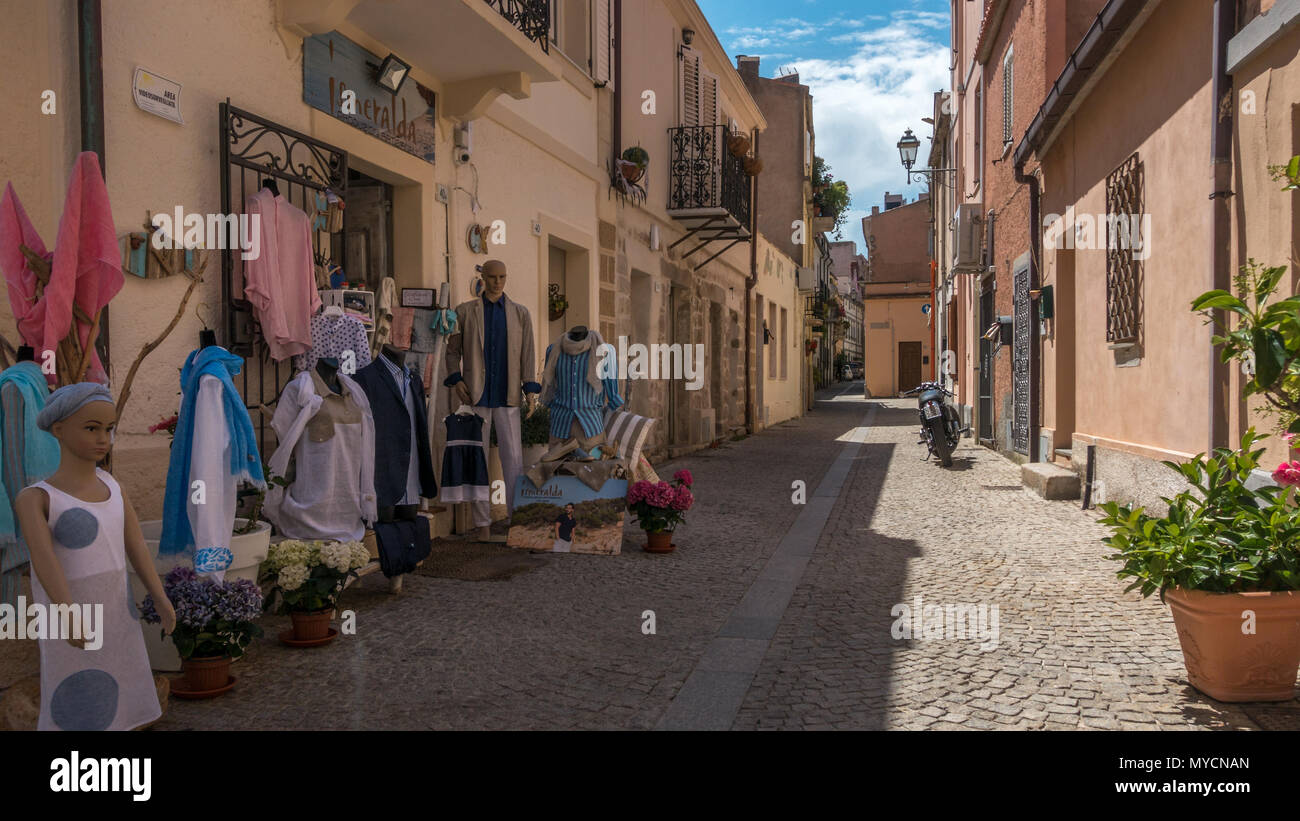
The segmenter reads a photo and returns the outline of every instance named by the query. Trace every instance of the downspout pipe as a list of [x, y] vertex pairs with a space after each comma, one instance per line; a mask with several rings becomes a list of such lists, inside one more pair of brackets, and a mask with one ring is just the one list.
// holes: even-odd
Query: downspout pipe
[[[753, 332], [755, 327], [753, 314], [755, 309], [753, 292], [757, 281], [757, 250], [758, 176], [754, 175], [748, 178], [751, 184], [750, 273], [746, 280], [746, 322], [745, 333], [747, 341], [745, 347], [746, 398], [745, 407], [746, 431], [751, 434], [755, 432], [754, 421], [756, 416], [754, 404], [756, 397], [754, 381], [762, 377], [758, 369], [754, 369], [754, 363], [756, 343]], [[756, 126], [751, 133], [754, 156], [759, 156], [759, 131]]]
[[[621, 132], [623, 75], [622, 70], [623, 66], [621, 42], [622, 0], [614, 0], [614, 72], [615, 77], [612, 106], [612, 150], [614, 160], [621, 155]], [[617, 167], [611, 161], [611, 173], [617, 173]]]
[[[1027, 186], [1029, 191], [1030, 276], [1029, 291], [1041, 288], [1039, 266], [1041, 258], [1040, 205], [1040, 189], [1038, 177], [1024, 174], [1024, 158], [1020, 158], [1014, 166], [1015, 180], [1018, 184]], [[1028, 456], [1031, 463], [1039, 460], [1039, 403], [1041, 357], [1038, 344], [1037, 323], [1034, 319], [1034, 312], [1031, 304], [1030, 315], [1030, 374]]]
[[[1227, 71], [1227, 48], [1235, 27], [1237, 9], [1235, 0], [1215, 0], [1214, 7], [1212, 70], [1213, 92], [1211, 103], [1212, 130], [1211, 135], [1213, 191], [1210, 195], [1212, 214], [1212, 230], [1210, 238], [1210, 289], [1231, 290], [1230, 232], [1231, 224], [1228, 200], [1233, 194], [1231, 187], [1232, 164], [1233, 106], [1220, 107], [1221, 102], [1232, 94], [1232, 80]], [[1209, 449], [1228, 446], [1228, 387], [1229, 373], [1226, 363], [1221, 362], [1217, 349], [1211, 344], [1207, 352], [1209, 359], [1209, 400], [1208, 427]], [[1219, 310], [1214, 312], [1217, 323], [1226, 322], [1226, 312]]]
[[97, 154], [102, 174], [106, 175], [103, 87], [103, 55], [100, 0], [78, 0], [79, 82], [81, 151], [92, 151]]

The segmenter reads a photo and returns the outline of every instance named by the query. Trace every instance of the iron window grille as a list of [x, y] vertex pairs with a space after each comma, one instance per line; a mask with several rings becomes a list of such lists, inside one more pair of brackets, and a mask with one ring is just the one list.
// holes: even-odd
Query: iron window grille
[[1004, 58], [1002, 74], [1003, 114], [1003, 144], [1009, 143], [1013, 141], [1014, 86], [1013, 82], [1014, 66], [1014, 55], [1012, 47], [1009, 47]]
[[1106, 178], [1107, 330], [1107, 342], [1116, 346], [1134, 344], [1139, 341], [1143, 312], [1143, 261], [1134, 251], [1143, 249], [1148, 238], [1141, 236], [1143, 223], [1144, 167], [1136, 151]]

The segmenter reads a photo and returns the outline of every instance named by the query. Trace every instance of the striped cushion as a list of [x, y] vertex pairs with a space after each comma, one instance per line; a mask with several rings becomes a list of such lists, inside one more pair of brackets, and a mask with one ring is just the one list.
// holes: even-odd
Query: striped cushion
[[656, 420], [652, 418], [636, 415], [626, 411], [607, 411], [605, 418], [605, 432], [608, 446], [617, 448], [618, 458], [625, 459], [632, 465], [638, 465], [644, 444]]

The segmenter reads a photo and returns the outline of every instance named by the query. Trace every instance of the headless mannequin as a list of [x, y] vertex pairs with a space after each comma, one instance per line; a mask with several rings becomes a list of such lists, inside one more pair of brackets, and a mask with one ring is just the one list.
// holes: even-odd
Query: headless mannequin
[[588, 334], [588, 330], [585, 326], [579, 325], [569, 330], [568, 334], [572, 340], [580, 342], [586, 339]]
[[330, 390], [336, 394], [342, 394], [342, 386], [338, 377], [339, 363], [337, 359], [332, 357], [318, 359], [316, 366], [317, 373], [320, 375]]
[[404, 369], [405, 363], [406, 352], [387, 344], [382, 345], [382, 355], [388, 359], [400, 369]]

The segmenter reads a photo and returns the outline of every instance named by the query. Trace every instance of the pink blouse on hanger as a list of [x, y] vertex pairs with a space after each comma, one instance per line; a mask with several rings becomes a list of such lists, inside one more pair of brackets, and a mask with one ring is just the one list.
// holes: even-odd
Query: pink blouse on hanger
[[259, 216], [260, 252], [256, 258], [243, 261], [243, 288], [245, 297], [252, 305], [273, 359], [280, 360], [311, 350], [310, 320], [322, 305], [315, 283], [313, 248], [311, 240], [311, 218], [280, 195], [274, 195], [267, 189], [260, 189], [246, 199], [245, 214]]

